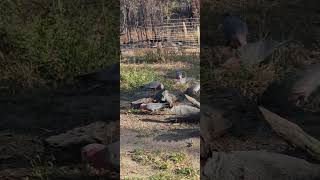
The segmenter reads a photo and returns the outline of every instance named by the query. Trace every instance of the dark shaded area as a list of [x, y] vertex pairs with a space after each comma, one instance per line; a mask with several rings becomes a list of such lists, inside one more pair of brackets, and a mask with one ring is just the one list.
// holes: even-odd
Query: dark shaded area
[[227, 1], [224, 0], [220, 1], [213, 1], [206, 0], [201, 2], [201, 44], [205, 46], [210, 46], [221, 45], [225, 41], [222, 33], [218, 30], [218, 26], [222, 19], [223, 13], [229, 13], [240, 17], [245, 20], [248, 25], [249, 33], [248, 41], [255, 41], [261, 37], [268, 37], [277, 40], [294, 39], [302, 42], [306, 47], [319, 47], [319, 33], [320, 27], [318, 22], [319, 18], [319, 2], [316, 0], [302, 1], [304, 0], [292, 1], [281, 1], [277, 0], [267, 1], [259, 1], [253, 0], [240, 2], [235, 0]]
[[199, 129], [176, 129], [171, 131], [166, 134], [161, 134], [155, 137], [154, 139], [157, 141], [170, 141], [168, 142], [175, 141], [179, 141], [191, 138], [195, 138], [199, 137], [200, 134]]
[[[256, 150], [280, 153], [306, 160], [313, 163], [320, 164], [307, 152], [302, 150], [287, 142], [274, 132], [257, 107], [262, 106], [297, 125], [310, 135], [319, 140], [320, 116], [319, 110], [315, 111], [310, 111], [289, 102], [289, 98], [293, 85], [300, 76], [301, 66], [319, 62], [318, 56], [313, 54], [313, 52], [319, 53], [320, 28], [319, 24], [320, 16], [319, 1], [312, 0], [308, 1], [280, 1], [276, 0], [268, 1], [258, 1], [254, 0], [244, 1], [218, 1], [202, 0], [201, 5], [201, 88], [201, 105], [210, 107], [218, 112], [201, 112], [203, 117], [209, 117], [219, 119], [225, 123], [221, 127], [211, 128], [212, 138], [209, 145], [212, 152], [248, 151]], [[236, 70], [222, 67], [223, 61], [231, 59], [224, 48], [228, 40], [224, 36], [223, 32], [218, 27], [223, 21], [223, 16], [226, 12], [239, 17], [248, 24], [248, 34], [247, 41], [253, 43], [261, 39], [274, 40], [281, 42], [290, 39], [300, 43], [299, 49], [304, 52], [298, 62], [294, 62], [297, 55], [293, 53], [288, 56], [284, 55], [281, 62], [269, 61], [263, 64], [256, 63], [257, 67], [274, 63], [278, 69], [274, 73], [282, 74], [269, 84], [268, 80], [261, 78], [261, 84], [265, 84], [267, 88], [261, 90], [261, 94], [257, 92], [260, 86], [251, 80], [260, 73], [248, 75], [242, 65]], [[238, 76], [235, 82], [226, 82], [236, 76]], [[293, 45], [289, 45], [285, 48], [297, 48]], [[219, 134], [213, 130], [220, 130], [224, 133]], [[207, 154], [202, 152], [205, 148], [201, 147], [202, 156]], [[252, 82], [249, 86], [245, 81]], [[233, 126], [227, 127], [228, 122]], [[316, 95], [310, 99], [317, 99]], [[214, 168], [213, 172], [220, 171]], [[219, 84], [215, 82], [221, 82], [226, 84]]]
[[[4, 1], [0, 2], [0, 89], [0, 179], [42, 179], [62, 180], [81, 179], [119, 179], [119, 171], [114, 171], [112, 167], [106, 167], [104, 172], [93, 174], [87, 168], [81, 157], [81, 150], [87, 144], [83, 142], [78, 142], [70, 146], [61, 148], [52, 146], [45, 141], [48, 137], [60, 134], [76, 127], [84, 126], [97, 121], [103, 121], [107, 123], [117, 122], [119, 127], [120, 114], [120, 91], [119, 22], [120, 2], [116, 0], [112, 1], [91, 1], [83, 0], [61, 1], [48, 0], [24, 1], [19, 0], [14, 2]], [[120, 131], [112, 140], [120, 141]], [[104, 143], [97, 139], [95, 143]]]
[[301, 107], [294, 106], [293, 104], [288, 102], [288, 97], [290, 90], [291, 85], [292, 87], [292, 82], [294, 82], [294, 76], [288, 76], [289, 78], [285, 80], [271, 84], [259, 100], [259, 104], [260, 104], [267, 108], [271, 111], [293, 122], [302, 128], [306, 132], [312, 136], [318, 139], [320, 138], [319, 125], [320, 112], [302, 109]]
[[37, 133], [41, 132], [40, 128], [42, 128], [57, 132], [62, 132], [80, 125], [84, 125], [98, 120], [111, 121], [115, 121], [119, 116], [119, 111], [118, 94], [113, 94], [120, 89], [109, 90], [111, 89], [103, 88], [104, 93], [89, 92], [89, 93], [82, 95], [77, 94], [66, 96], [62, 94], [58, 94], [47, 92], [40, 94], [35, 94], [23, 95], [10, 98], [6, 97], [0, 105], [2, 110], [0, 113], [1, 119], [0, 126], [0, 130], [13, 129], [18, 133]]

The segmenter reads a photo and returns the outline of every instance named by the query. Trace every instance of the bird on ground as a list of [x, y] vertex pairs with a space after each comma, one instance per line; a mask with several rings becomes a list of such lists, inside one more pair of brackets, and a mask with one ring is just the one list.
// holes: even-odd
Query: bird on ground
[[223, 17], [223, 20], [221, 25], [219, 26], [221, 27], [227, 41], [227, 45], [231, 47], [236, 49], [243, 46], [247, 44], [247, 40], [248, 28], [246, 22], [245, 22], [238, 17], [237, 16], [233, 16], [228, 13], [225, 13]]

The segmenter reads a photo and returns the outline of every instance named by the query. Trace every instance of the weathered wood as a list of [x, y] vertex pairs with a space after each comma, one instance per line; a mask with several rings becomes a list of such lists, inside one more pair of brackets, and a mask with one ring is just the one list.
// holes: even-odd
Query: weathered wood
[[183, 22], [183, 29], [186, 40], [188, 36], [187, 28], [185, 22]]
[[318, 160], [320, 160], [320, 143], [318, 140], [304, 132], [300, 127], [293, 123], [281, 117], [262, 107], [258, 107], [268, 122], [276, 133], [283, 138], [288, 141], [293, 145], [302, 149], [309, 153], [312, 157]]
[[320, 177], [320, 166], [316, 164], [312, 164], [304, 160], [289, 156], [276, 153], [265, 152], [261, 151], [234, 151], [230, 153], [218, 152], [212, 152], [212, 157], [208, 159], [206, 163], [203, 168], [201, 168], [202, 173], [201, 175], [201, 179], [218, 180], [285, 180], [318, 180]]
[[194, 105], [199, 108], [200, 108], [200, 102], [199, 102], [195, 99], [185, 94], [186, 99]]
[[78, 145], [94, 143], [99, 143], [108, 144], [112, 142], [116, 139], [116, 141], [120, 130], [119, 123], [120, 122], [114, 122], [108, 123], [101, 121], [97, 121], [86, 126], [78, 127], [61, 134], [56, 135], [48, 137], [45, 141], [49, 146], [56, 147], [68, 147]]

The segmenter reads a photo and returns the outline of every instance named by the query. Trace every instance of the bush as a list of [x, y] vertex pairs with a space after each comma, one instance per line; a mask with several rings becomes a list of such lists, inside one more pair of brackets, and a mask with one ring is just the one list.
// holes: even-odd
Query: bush
[[118, 1], [108, 1], [108, 4], [103, 1], [98, 1], [89, 4], [84, 1], [78, 0], [63, 1], [59, 0], [40, 0], [30, 1], [18, 0], [16, 1], [0, 1], [0, 59], [1, 57], [0, 69], [1, 73], [0, 82], [7, 85], [9, 81], [17, 88], [31, 88], [44, 85], [50, 86], [73, 79], [75, 76], [91, 72], [115, 62], [119, 61], [119, 21], [118, 16], [119, 12]]

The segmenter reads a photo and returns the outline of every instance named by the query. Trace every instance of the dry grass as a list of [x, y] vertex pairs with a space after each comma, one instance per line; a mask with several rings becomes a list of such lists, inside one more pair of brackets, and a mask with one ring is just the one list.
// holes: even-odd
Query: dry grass
[[115, 62], [119, 59], [118, 49], [119, 40], [116, 34], [119, 33], [118, 24], [119, 23], [118, 16], [113, 16], [120, 13], [117, 7], [116, 1], [110, 1], [108, 5], [100, 4], [96, 6], [92, 5], [83, 5], [81, 1], [76, 0], [68, 1], [59, 1], [55, 3], [50, 0], [42, 0], [28, 1], [18, 0], [13, 2], [9, 1], [0, 1], [0, 18], [1, 22], [0, 31], [0, 86], [5, 86], [12, 90], [24, 90], [27, 88], [36, 88], [44, 86], [55, 87], [55, 85], [64, 82], [72, 81], [75, 76], [91, 72]]
[[[199, 179], [200, 173], [199, 175], [199, 170], [193, 168], [189, 160], [185, 154], [180, 152], [171, 152], [173, 153], [158, 151], [147, 151], [139, 149], [135, 149], [131, 154], [132, 160], [143, 166], [151, 166], [153, 170], [160, 171], [159, 173], [153, 175], [146, 178], [139, 178], [141, 179], [156, 180], [160, 180], [164, 179], [168, 180], [175, 179]], [[134, 179], [136, 178], [124, 177], [125, 180]]]
[[261, 95], [272, 82], [278, 81], [282, 80], [288, 72], [293, 71], [297, 68], [300, 68], [306, 61], [308, 59], [306, 55], [309, 52], [301, 47], [287, 47], [281, 48], [275, 51], [268, 61], [268, 64], [260, 65], [251, 65], [249, 66], [241, 65], [240, 68], [230, 69], [226, 69], [220, 66], [226, 59], [221, 53], [221, 47], [217, 47], [205, 51], [205, 54], [202, 54], [202, 59], [204, 64], [207, 63], [207, 66], [202, 66], [201, 73], [202, 80], [202, 84], [206, 90], [213, 88], [226, 87], [239, 89], [240, 93], [249, 98], [255, 99]]
[[[121, 83], [120, 81], [121, 91], [132, 91], [140, 86], [153, 81], [159, 81], [163, 83], [168, 90], [175, 88], [176, 84], [173, 78], [175, 77], [175, 70], [179, 69], [185, 72], [188, 77], [192, 77], [200, 80], [200, 63], [199, 57], [196, 53], [190, 54], [176, 54], [172, 51], [166, 52], [163, 55], [162, 53], [164, 61], [162, 61], [160, 57], [161, 55], [152, 49], [141, 49], [136, 51], [132, 54], [126, 54], [124, 58], [125, 58], [127, 63], [121, 63]], [[140, 59], [133, 62], [129, 60], [131, 58]]]

